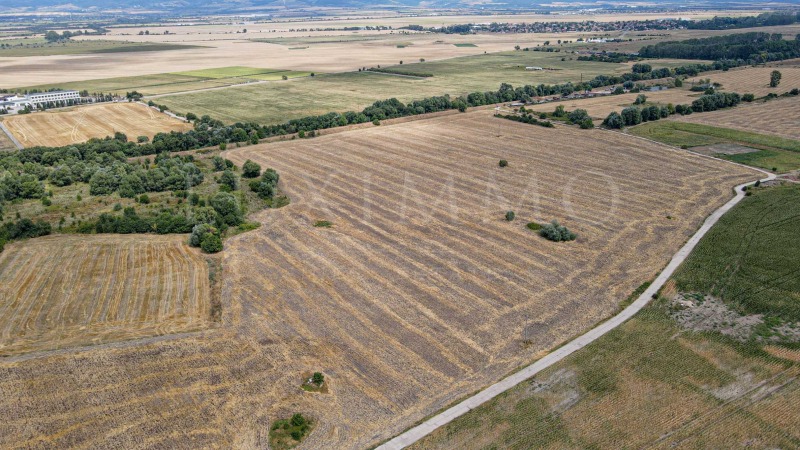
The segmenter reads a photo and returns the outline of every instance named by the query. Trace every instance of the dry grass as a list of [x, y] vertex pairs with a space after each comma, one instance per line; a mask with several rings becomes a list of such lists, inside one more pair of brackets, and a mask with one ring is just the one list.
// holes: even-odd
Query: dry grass
[[174, 118], [141, 104], [131, 103], [107, 103], [95, 105], [77, 107], [66, 110], [11, 116], [4, 119], [6, 126], [24, 147], [39, 146], [62, 146], [85, 141], [94, 138], [113, 136], [115, 132], [125, 133], [131, 141], [140, 136], [147, 136], [151, 138], [159, 132], [184, 131], [191, 129], [191, 125]]
[[0, 318], [0, 357], [38, 350], [56, 349], [193, 330], [210, 323], [210, 304], [208, 266], [198, 252], [185, 245], [183, 236], [54, 236], [13, 244], [0, 254]]
[[[263, 227], [226, 240], [222, 327], [194, 336], [19, 362], [0, 362], [0, 446], [142, 446], [259, 448], [266, 446], [270, 421], [298, 412], [318, 418], [316, 429], [303, 444], [304, 448], [365, 448], [393, 435], [424, 416], [493, 381], [608, 315], [642, 282], [651, 278], [711, 211], [731, 196], [730, 187], [755, 175], [745, 169], [615, 133], [567, 128], [546, 129], [491, 117], [491, 111], [478, 111], [233, 150], [226, 155], [240, 164], [248, 158], [278, 170], [292, 205], [255, 214]], [[537, 237], [524, 224], [557, 218], [579, 234], [577, 242], [556, 244]], [[326, 396], [302, 391], [297, 380], [303, 373], [323, 371], [331, 390]], [[509, 209], [517, 211], [517, 220], [507, 223], [502, 216]], [[316, 220], [331, 220], [333, 228], [314, 228]], [[498, 159], [508, 159], [509, 167], [497, 168]]]
[[[712, 82], [721, 83], [723, 91], [730, 92], [737, 92], [741, 94], [751, 93], [760, 98], [770, 93], [781, 94], [796, 88], [800, 88], [800, 68], [796, 67], [743, 67], [724, 71], [705, 73], [696, 78], [685, 80], [685, 86], [690, 86], [693, 82], [710, 78]], [[769, 87], [770, 75], [773, 70], [780, 70], [782, 78], [778, 87], [774, 88]]]
[[[526, 107], [528, 109], [539, 112], [551, 112], [558, 106], [564, 106], [567, 111], [571, 111], [577, 109], [585, 109], [591, 117], [598, 119], [605, 119], [610, 112], [618, 112], [627, 107], [632, 106], [634, 102], [639, 94], [635, 93], [629, 93], [627, 94], [613, 95], [583, 99], [568, 100], [537, 105]], [[690, 104], [698, 94], [685, 89], [669, 89], [665, 91], [651, 92], [643, 92], [647, 97], [649, 104], [660, 104], [664, 105], [671, 103], [675, 105], [680, 104]]]
[[744, 104], [736, 108], [679, 117], [680, 121], [710, 125], [778, 136], [790, 139], [800, 139], [800, 127], [798, 127], [798, 111], [800, 111], [800, 97], [795, 96], [764, 102], [759, 102], [751, 104]]
[[14, 144], [9, 138], [6, 133], [0, 130], [0, 152], [7, 151], [16, 151], [17, 147]]

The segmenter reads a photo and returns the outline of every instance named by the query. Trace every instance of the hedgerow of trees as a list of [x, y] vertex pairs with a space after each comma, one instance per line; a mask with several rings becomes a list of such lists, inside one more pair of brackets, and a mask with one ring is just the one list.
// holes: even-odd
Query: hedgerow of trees
[[704, 59], [717, 61], [725, 67], [731, 67], [769, 62], [800, 57], [800, 39], [785, 40], [781, 34], [774, 34], [759, 32], [744, 33], [680, 41], [669, 41], [643, 47], [639, 52], [640, 57], [655, 58]]
[[608, 115], [603, 123], [605, 127], [618, 129], [627, 126], [632, 126], [644, 122], [658, 120], [673, 114], [689, 115], [695, 112], [706, 112], [736, 106], [742, 101], [742, 96], [737, 93], [724, 93], [718, 92], [716, 93], [702, 96], [694, 100], [691, 105], [674, 105], [660, 106], [655, 105], [640, 107], [635, 105], [623, 109], [621, 113], [613, 112]]

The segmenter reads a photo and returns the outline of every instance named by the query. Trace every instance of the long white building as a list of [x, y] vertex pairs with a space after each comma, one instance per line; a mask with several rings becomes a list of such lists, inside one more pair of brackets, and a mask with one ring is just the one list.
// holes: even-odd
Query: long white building
[[57, 91], [54, 91], [38, 93], [34, 93], [22, 96], [13, 97], [9, 100], [19, 107], [28, 105], [35, 106], [46, 103], [70, 100], [79, 100], [80, 98], [79, 92], [75, 90], [61, 90]]

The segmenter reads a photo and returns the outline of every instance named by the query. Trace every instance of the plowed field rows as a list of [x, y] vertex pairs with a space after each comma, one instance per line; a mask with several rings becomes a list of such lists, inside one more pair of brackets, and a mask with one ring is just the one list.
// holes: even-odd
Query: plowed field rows
[[[270, 421], [296, 411], [313, 416], [318, 423], [303, 448], [367, 448], [449, 403], [484, 386], [612, 313], [637, 286], [654, 276], [709, 212], [731, 197], [731, 186], [758, 177], [749, 170], [616, 133], [560, 127], [549, 129], [493, 118], [490, 110], [337, 133], [316, 138], [250, 146], [226, 154], [238, 164], [249, 158], [280, 171], [282, 188], [293, 204], [254, 215], [263, 227], [226, 240], [222, 327], [194, 336], [13, 363], [0, 363], [0, 445], [114, 447], [137, 446], [265, 448]], [[576, 242], [556, 244], [542, 239], [524, 227], [527, 221], [543, 222], [558, 218], [580, 236]], [[330, 394], [312, 394], [299, 389], [303, 372], [324, 371]], [[316, 220], [331, 220], [333, 228], [314, 228]], [[508, 209], [518, 213], [513, 223], [502, 219]], [[501, 157], [510, 163], [504, 170], [497, 166]]]
[[678, 120], [759, 133], [770, 134], [791, 139], [800, 139], [800, 115], [800, 97], [788, 97], [767, 102], [742, 105], [736, 108], [680, 117]]
[[208, 268], [203, 258], [183, 243], [183, 237], [100, 236], [92, 237], [55, 236], [14, 244], [0, 254], [0, 356], [38, 350], [54, 349], [191, 330], [208, 324], [210, 317]]
[[129, 103], [108, 103], [95, 105], [78, 107], [68, 110], [10, 116], [4, 119], [6, 126], [24, 147], [41, 146], [62, 146], [86, 141], [92, 138], [103, 138], [107, 136], [113, 136], [115, 132], [125, 133], [131, 141], [140, 136], [147, 136], [151, 138], [159, 132], [184, 131], [191, 129], [191, 125], [161, 113], [141, 104]]

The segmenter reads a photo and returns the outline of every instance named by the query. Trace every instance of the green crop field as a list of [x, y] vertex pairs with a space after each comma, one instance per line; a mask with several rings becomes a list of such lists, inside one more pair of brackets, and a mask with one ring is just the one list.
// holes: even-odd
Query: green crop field
[[720, 221], [707, 235], [674, 277], [681, 291], [699, 292], [719, 297], [742, 313], [771, 315], [794, 321], [800, 321], [800, 231], [800, 184], [778, 187], [753, 189], [753, 195], [745, 198], [739, 206], [723, 217]]
[[721, 154], [714, 155], [721, 158], [769, 170], [775, 168], [779, 172], [784, 172], [800, 168], [800, 141], [777, 136], [699, 124], [665, 120], [641, 124], [628, 129], [629, 133], [675, 146], [694, 147], [721, 144], [738, 144], [759, 150], [755, 152], [729, 155]]
[[0, 49], [0, 57], [50, 56], [55, 55], [90, 54], [158, 51], [181, 50], [202, 47], [195, 45], [156, 43], [137, 43], [99, 40], [85, 41], [70, 40], [65, 42], [47, 43], [41, 38], [33, 38], [29, 39], [18, 39], [5, 42], [12, 46]]
[[118, 93], [123, 94], [130, 91], [137, 91], [145, 95], [159, 95], [235, 85], [258, 81], [275, 81], [282, 80], [285, 75], [288, 79], [309, 76], [312, 72], [271, 69], [264, 69], [244, 67], [225, 67], [221, 68], [183, 72], [148, 75], [133, 77], [122, 77], [44, 85], [22, 87], [18, 89], [35, 89], [44, 90], [54, 88], [84, 90], [91, 92]]
[[237, 66], [230, 67], [227, 67], [180, 72], [174, 74], [194, 77], [218, 79], [237, 77], [243, 77], [278, 72], [282, 71], [278, 69], [268, 69]]
[[[623, 73], [629, 70], [629, 65], [570, 60], [568, 54], [535, 52], [514, 51], [455, 58], [439, 61], [388, 66], [391, 70], [401, 73], [431, 73], [433, 78], [416, 79], [365, 72], [359, 72], [319, 75], [313, 78], [303, 78], [290, 83], [246, 86], [207, 92], [192, 93], [161, 98], [158, 102], [165, 104], [175, 111], [210, 115], [225, 121], [254, 121], [262, 123], [279, 123], [287, 119], [336, 111], [360, 110], [378, 100], [394, 97], [406, 101], [444, 94], [460, 95], [497, 88], [504, 82], [519, 86], [526, 84], [556, 83], [585, 80], [601, 74]], [[537, 66], [555, 69], [543, 71], [526, 71], [525, 66]]]
[[[532, 448], [738, 448], [749, 444], [759, 448], [797, 448], [800, 444], [800, 350], [751, 340], [742, 343], [716, 332], [689, 331], [674, 321], [669, 300], [662, 297], [618, 328], [554, 366], [443, 427], [410, 448], [415, 449], [459, 448], [470, 449], [493, 448], [525, 449]], [[730, 212], [708, 234], [675, 276], [678, 287], [717, 294], [748, 312], [782, 313], [786, 319], [800, 319], [796, 305], [800, 302], [800, 236], [795, 230], [800, 211], [800, 185], [760, 188]]]

